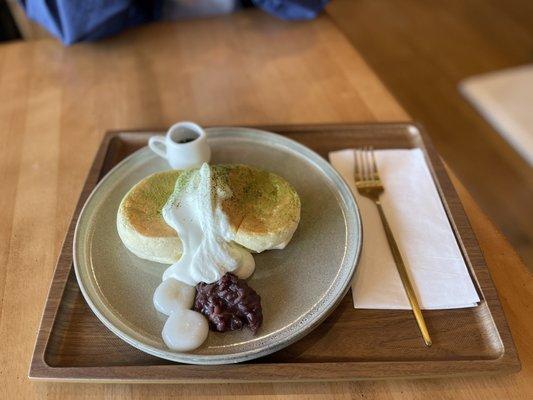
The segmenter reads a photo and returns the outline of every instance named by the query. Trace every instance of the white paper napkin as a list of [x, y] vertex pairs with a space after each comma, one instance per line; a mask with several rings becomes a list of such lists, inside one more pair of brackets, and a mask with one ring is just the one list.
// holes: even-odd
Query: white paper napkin
[[[376, 150], [376, 158], [379, 171], [385, 190], [381, 197], [382, 205], [407, 268], [421, 307], [425, 309], [445, 309], [471, 307], [477, 305], [479, 298], [468, 271], [421, 150], [417, 149], [407, 150]], [[359, 195], [354, 185], [354, 150], [341, 150], [329, 154], [331, 164], [344, 178], [351, 188], [359, 205], [363, 224], [363, 244], [360, 262], [352, 285], [355, 308], [379, 309], [411, 309], [396, 268], [381, 222], [377, 209], [372, 201]]]

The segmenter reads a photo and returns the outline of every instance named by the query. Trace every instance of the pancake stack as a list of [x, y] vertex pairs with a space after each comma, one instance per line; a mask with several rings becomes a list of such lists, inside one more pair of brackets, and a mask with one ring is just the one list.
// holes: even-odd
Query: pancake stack
[[[250, 166], [236, 164], [234, 165], [211, 165], [214, 182], [228, 184], [233, 194], [222, 201], [222, 208], [236, 234], [235, 242], [252, 251], [259, 252], [270, 249], [282, 249], [289, 242], [300, 221], [300, 200], [298, 194], [287, 181], [275, 174]], [[117, 216], [117, 227], [119, 235], [125, 246], [138, 257], [148, 260], [167, 264], [171, 264], [179, 260], [182, 250], [181, 242], [175, 230], [168, 226], [162, 217], [161, 210], [174, 191], [179, 191], [198, 170], [172, 170], [153, 174], [142, 180], [127, 193], [120, 204]]]

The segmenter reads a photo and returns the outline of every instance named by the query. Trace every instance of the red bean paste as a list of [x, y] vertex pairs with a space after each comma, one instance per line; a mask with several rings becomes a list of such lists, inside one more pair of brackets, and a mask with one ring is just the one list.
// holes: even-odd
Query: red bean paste
[[262, 323], [263, 317], [260, 296], [249, 286], [246, 281], [230, 273], [226, 273], [222, 278], [215, 282], [210, 284], [201, 282], [196, 287], [197, 292], [194, 303], [194, 310], [203, 314], [208, 318], [210, 329], [216, 331], [222, 332], [242, 329], [246, 324], [255, 335]]

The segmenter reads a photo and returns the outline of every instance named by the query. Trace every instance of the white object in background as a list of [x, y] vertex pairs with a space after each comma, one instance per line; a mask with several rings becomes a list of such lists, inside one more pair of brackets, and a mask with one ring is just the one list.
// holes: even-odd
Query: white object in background
[[[409, 274], [422, 309], [445, 309], [471, 307], [476, 306], [479, 298], [464, 261], [423, 155], [421, 149], [405, 150], [376, 150], [378, 168], [385, 190], [381, 197], [381, 202]], [[350, 149], [329, 153], [331, 163], [347, 182], [355, 196], [361, 213], [363, 228], [363, 244], [361, 257], [352, 286], [354, 307], [370, 309], [411, 309], [403, 287], [375, 204], [370, 200], [359, 195], [354, 183], [354, 151]]]
[[461, 91], [476, 108], [502, 135], [529, 164], [533, 167], [533, 64], [472, 77], [465, 80], [459, 86]]
[[177, 169], [184, 169], [188, 168], [199, 167], [205, 162], [210, 162], [211, 151], [207, 141], [207, 136], [205, 131], [197, 124], [190, 122], [180, 122], [175, 124], [170, 128], [165, 136], [158, 135], [150, 137], [148, 144], [151, 150], [160, 156], [166, 159], [172, 168]]
[[204, 17], [230, 13], [240, 8], [240, 1], [234, 0], [164, 0], [162, 7], [162, 18], [168, 20], [178, 20], [182, 19]]

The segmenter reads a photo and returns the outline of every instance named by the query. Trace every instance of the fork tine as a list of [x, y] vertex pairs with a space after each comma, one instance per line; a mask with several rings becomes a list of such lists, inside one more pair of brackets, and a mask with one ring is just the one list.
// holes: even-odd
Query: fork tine
[[358, 150], [356, 149], [354, 149], [354, 177], [356, 181], [360, 180], [360, 171], [358, 161]]
[[365, 174], [365, 180], [370, 181], [373, 179], [372, 173], [372, 169], [370, 159], [370, 151], [368, 146], [365, 146], [364, 151]]
[[362, 162], [362, 150], [363, 149], [359, 148], [357, 150], [357, 159], [356, 161], [358, 166], [359, 174], [359, 179], [360, 181], [364, 181], [364, 166]]
[[354, 174], [354, 178], [356, 182], [360, 180], [360, 172], [358, 160], [358, 149], [354, 149], [353, 151], [354, 161], [354, 171], [353, 169]]
[[364, 146], [360, 148], [354, 149], [354, 177], [356, 181], [366, 181], [379, 180], [379, 176], [374, 151], [372, 146]]
[[366, 166], [364, 154], [365, 148], [364, 146], [360, 148], [359, 156], [360, 155], [361, 170], [362, 174], [362, 180], [365, 181], [366, 181]]
[[364, 160], [364, 153], [362, 149], [360, 149], [359, 152], [359, 159], [361, 174], [361, 180], [364, 181], [366, 180], [366, 172]]
[[365, 181], [366, 179], [365, 173], [364, 154], [364, 148], [362, 147], [361, 146], [358, 150], [358, 160], [361, 176], [361, 181]]
[[358, 179], [359, 181], [359, 169], [357, 165], [357, 149], [353, 149], [353, 177], [357, 183]]
[[368, 146], [366, 146], [365, 156], [365, 160], [367, 172], [367, 174], [366, 178], [370, 181], [372, 180], [372, 164], [370, 161], [370, 147]]
[[366, 181], [366, 166], [364, 160], [364, 150], [361, 148], [360, 147], [358, 154], [359, 152], [359, 159], [358, 159], [361, 176], [361, 181]]
[[373, 148], [374, 147], [370, 147], [370, 152], [372, 164], [373, 176], [372, 176], [374, 180], [380, 180], [376, 161], [375, 152]]

